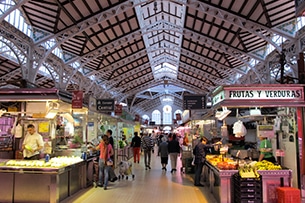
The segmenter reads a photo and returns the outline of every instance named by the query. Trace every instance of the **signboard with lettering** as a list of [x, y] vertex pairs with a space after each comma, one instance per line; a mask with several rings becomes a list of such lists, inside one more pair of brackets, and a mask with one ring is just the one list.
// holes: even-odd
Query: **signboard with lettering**
[[219, 104], [225, 106], [261, 106], [261, 105], [268, 106], [277, 106], [281, 105], [290, 106], [302, 106], [305, 104], [304, 97], [304, 85], [298, 84], [257, 84], [253, 85], [237, 86], [238, 85], [225, 86], [216, 89], [213, 93], [213, 106]]
[[104, 112], [110, 112], [114, 111], [114, 99], [100, 99], [96, 100], [96, 105], [97, 111]]
[[72, 94], [72, 109], [82, 109], [83, 105], [83, 91], [73, 91]]
[[206, 105], [206, 102], [205, 95], [184, 95], [183, 98], [183, 108], [184, 110], [201, 109], [205, 109]]
[[115, 115], [120, 116], [122, 115], [123, 108], [122, 105], [118, 104], [116, 104], [115, 107]]

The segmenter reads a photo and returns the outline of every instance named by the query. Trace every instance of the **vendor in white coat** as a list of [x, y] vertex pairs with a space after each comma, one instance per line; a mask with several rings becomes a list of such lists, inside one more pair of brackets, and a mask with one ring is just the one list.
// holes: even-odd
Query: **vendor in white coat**
[[22, 145], [23, 155], [25, 160], [39, 160], [40, 158], [40, 152], [43, 148], [44, 145], [42, 136], [38, 133], [37, 133], [34, 125], [33, 124], [29, 124], [27, 127], [27, 134], [26, 134]]

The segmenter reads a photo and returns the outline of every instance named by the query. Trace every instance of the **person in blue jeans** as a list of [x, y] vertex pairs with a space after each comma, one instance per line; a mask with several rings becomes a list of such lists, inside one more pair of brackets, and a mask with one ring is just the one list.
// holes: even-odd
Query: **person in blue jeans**
[[100, 150], [99, 165], [99, 178], [98, 183], [97, 185], [101, 187], [102, 186], [104, 186], [104, 190], [107, 190], [109, 175], [109, 170], [110, 170], [112, 166], [111, 165], [107, 165], [107, 162], [113, 154], [114, 154], [113, 149], [111, 144], [109, 144], [109, 139], [107, 135], [104, 135], [100, 143], [97, 147], [98, 150]]

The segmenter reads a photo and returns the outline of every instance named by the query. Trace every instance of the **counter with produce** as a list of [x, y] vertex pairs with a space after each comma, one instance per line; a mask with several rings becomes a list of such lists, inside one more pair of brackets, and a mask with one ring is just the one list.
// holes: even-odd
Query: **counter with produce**
[[0, 202], [52, 202], [56, 203], [72, 195], [86, 186], [86, 163], [78, 157], [53, 157], [48, 163], [43, 160], [0, 160], [0, 177], [1, 181], [0, 186]]
[[272, 163], [265, 161], [259, 162], [253, 161], [255, 162], [240, 162], [236, 160], [231, 159], [216, 155], [207, 155], [207, 160], [204, 169], [205, 178], [209, 186], [210, 191], [214, 196], [216, 200], [220, 203], [232, 203], [232, 189], [231, 191], [232, 178], [234, 174], [238, 174], [242, 177], [247, 178], [254, 177], [258, 177], [262, 179], [262, 189], [263, 193], [261, 202], [265, 203], [274, 202], [276, 199], [276, 188], [282, 186], [291, 186], [291, 175], [292, 171], [288, 169], [282, 169], [281, 166], [272, 164]]

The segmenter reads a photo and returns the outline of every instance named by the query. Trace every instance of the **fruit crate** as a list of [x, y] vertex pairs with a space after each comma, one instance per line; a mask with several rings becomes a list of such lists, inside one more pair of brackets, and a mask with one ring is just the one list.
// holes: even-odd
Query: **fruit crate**
[[232, 194], [232, 198], [234, 203], [261, 203], [262, 201], [262, 181], [261, 177], [255, 178], [241, 178], [239, 174], [237, 173], [232, 176], [232, 185], [234, 189]]
[[300, 203], [301, 201], [301, 197], [300, 190], [296, 188], [288, 187], [278, 187], [276, 188], [278, 199], [277, 203]]

